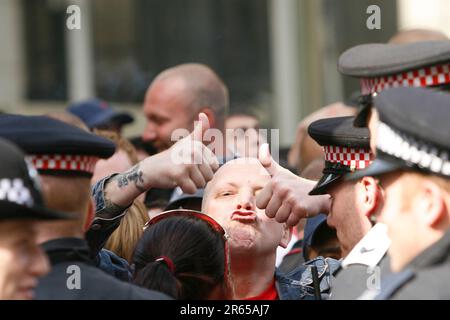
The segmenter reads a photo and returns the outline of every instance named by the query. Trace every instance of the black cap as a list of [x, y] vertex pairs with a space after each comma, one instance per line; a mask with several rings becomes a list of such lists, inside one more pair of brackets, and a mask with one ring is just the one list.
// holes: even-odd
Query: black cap
[[109, 158], [115, 151], [115, 145], [109, 140], [60, 121], [44, 116], [34, 116], [12, 115], [9, 114], [0, 116], [0, 136], [11, 141], [27, 153], [27, 157], [41, 173], [51, 174], [92, 175], [95, 164], [98, 158]]
[[365, 176], [375, 176], [398, 170], [413, 170], [442, 176], [450, 178], [450, 132], [449, 128], [450, 118], [450, 94], [429, 89], [417, 88], [394, 88], [382, 92], [374, 100], [374, 106], [379, 114], [379, 121], [377, 131], [377, 156], [371, 165], [365, 170], [352, 174], [348, 178], [355, 179]]
[[361, 105], [360, 113], [355, 117], [355, 126], [366, 126], [368, 110], [371, 105], [371, 96], [391, 87], [434, 87], [447, 88], [450, 83], [450, 41], [443, 41], [426, 41], [403, 44], [365, 44], [356, 46], [344, 52], [339, 58], [338, 67], [342, 74], [360, 78], [361, 82], [361, 94], [367, 97]]
[[323, 119], [313, 122], [308, 128], [308, 133], [318, 144], [324, 147], [325, 157], [325, 167], [323, 171], [323, 176], [309, 194], [312, 195], [326, 194], [328, 187], [347, 174], [356, 170], [362, 169], [368, 166], [372, 158], [370, 151], [370, 136], [368, 128], [357, 128], [353, 126], [354, 117], [339, 117]]
[[24, 160], [25, 155], [15, 146], [11, 143], [5, 140], [0, 138], [0, 221], [4, 220], [21, 219], [36, 219], [41, 220], [64, 219], [72, 218], [71, 216], [61, 213], [53, 211], [45, 207], [40, 190], [38, 176], [36, 170]]
[[165, 211], [183, 208], [186, 209], [201, 210], [201, 206], [203, 198], [204, 193], [204, 189], [202, 188], [197, 189], [195, 193], [193, 194], [184, 193], [180, 187], [175, 188], [168, 204]]

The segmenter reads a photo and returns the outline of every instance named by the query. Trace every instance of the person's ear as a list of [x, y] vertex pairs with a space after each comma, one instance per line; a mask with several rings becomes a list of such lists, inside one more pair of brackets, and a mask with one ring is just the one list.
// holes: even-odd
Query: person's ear
[[431, 227], [437, 227], [446, 217], [446, 213], [447, 209], [445, 199], [445, 195], [442, 189], [437, 185], [431, 181], [427, 180], [424, 180], [419, 187], [420, 189], [418, 196], [414, 198], [412, 206], [417, 214], [421, 217], [420, 219], [424, 225]]
[[292, 235], [292, 227], [290, 227], [285, 223], [283, 223], [283, 232], [281, 240], [279, 246], [283, 247], [281, 248], [286, 248], [288, 245], [291, 239]]
[[382, 194], [381, 189], [377, 182], [375, 178], [368, 176], [362, 178], [359, 182], [360, 196], [360, 202], [359, 202], [363, 209], [365, 217], [370, 217], [374, 212], [380, 204], [382, 198]]
[[216, 128], [217, 126], [217, 120], [216, 116], [214, 112], [211, 108], [207, 107], [203, 107], [199, 112], [199, 113], [201, 112], [205, 113], [209, 121], [211, 129], [212, 128]]

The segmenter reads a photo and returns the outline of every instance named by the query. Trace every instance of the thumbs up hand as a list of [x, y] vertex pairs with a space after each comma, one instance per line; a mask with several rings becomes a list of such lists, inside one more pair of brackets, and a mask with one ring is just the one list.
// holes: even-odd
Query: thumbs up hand
[[275, 218], [276, 221], [292, 226], [296, 225], [300, 219], [313, 216], [322, 213], [328, 213], [329, 207], [329, 196], [309, 196], [308, 194], [317, 182], [302, 178], [292, 173], [275, 162], [270, 153], [268, 144], [263, 144], [260, 148], [258, 158], [260, 162], [270, 175], [271, 179], [257, 196], [256, 201], [257, 208], [264, 209], [266, 214], [269, 218]]
[[202, 142], [203, 135], [210, 127], [208, 119], [204, 113], [199, 113], [199, 122], [196, 122], [194, 129], [189, 135], [180, 140], [167, 150], [144, 160], [146, 169], [145, 172], [151, 173], [148, 180], [148, 187], [159, 188], [173, 188], [178, 186], [186, 193], [195, 193], [198, 188], [203, 188], [209, 180], [211, 180], [215, 171], [219, 168], [219, 163], [213, 152], [207, 147]]

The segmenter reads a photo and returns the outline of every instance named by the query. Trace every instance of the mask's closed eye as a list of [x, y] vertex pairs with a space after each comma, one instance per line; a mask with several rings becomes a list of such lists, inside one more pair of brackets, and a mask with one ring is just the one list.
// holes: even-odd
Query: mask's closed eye
[[219, 192], [217, 195], [218, 198], [221, 198], [233, 196], [235, 193], [234, 191], [230, 190], [226, 190]]

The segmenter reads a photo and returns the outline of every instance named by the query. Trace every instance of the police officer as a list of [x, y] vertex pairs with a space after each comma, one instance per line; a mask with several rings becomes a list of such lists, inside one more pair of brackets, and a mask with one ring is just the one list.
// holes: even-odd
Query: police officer
[[[361, 94], [360, 101], [360, 110], [355, 120], [355, 126], [367, 126], [373, 97], [386, 89], [394, 87], [428, 87], [443, 91], [449, 91], [450, 87], [450, 40], [426, 41], [402, 44], [364, 44], [353, 47], [344, 52], [339, 58], [338, 67], [341, 74], [359, 78]], [[376, 136], [372, 135], [371, 150], [375, 153], [375, 140]]]
[[373, 212], [379, 209], [382, 199], [382, 191], [376, 180], [371, 177], [365, 177], [357, 181], [345, 181], [345, 177], [352, 173], [366, 168], [374, 158], [369, 146], [370, 136], [368, 128], [357, 128], [353, 126], [354, 117], [339, 117], [319, 120], [312, 123], [308, 129], [309, 135], [320, 145], [324, 148], [325, 164], [322, 177], [309, 194], [314, 195], [330, 194], [331, 203], [327, 221], [330, 226], [336, 229], [337, 236], [341, 245], [343, 260], [333, 283], [331, 299], [355, 299], [365, 291], [371, 275], [381, 265], [387, 251], [390, 241], [386, 235], [386, 227], [380, 224], [375, 225], [368, 217]]
[[84, 235], [87, 225], [91, 222], [93, 211], [90, 195], [90, 180], [96, 161], [100, 158], [107, 158], [113, 154], [115, 147], [110, 141], [59, 121], [42, 116], [5, 115], [0, 118], [0, 135], [12, 140], [27, 152], [27, 158], [39, 172], [42, 179], [45, 200], [49, 207], [72, 213], [76, 217], [73, 221], [41, 224], [38, 229], [38, 240], [50, 259], [52, 270], [48, 275], [40, 280], [36, 293], [37, 299], [166, 299], [165, 295], [134, 286], [118, 280], [95, 267]]
[[[450, 86], [450, 41], [422, 41], [413, 43], [399, 44], [367, 44], [355, 46], [343, 53], [339, 59], [338, 68], [342, 74], [359, 78], [361, 85], [360, 110], [353, 124], [358, 127], [370, 126], [372, 132], [370, 145], [372, 152], [376, 153], [375, 143], [376, 139], [376, 128], [375, 124], [378, 116], [376, 110], [371, 110], [372, 99], [382, 91], [391, 87], [430, 87], [440, 90], [448, 90]], [[370, 269], [362, 268], [360, 259], [353, 260], [356, 250], [343, 262], [343, 267], [347, 267], [348, 271], [341, 272], [335, 283], [332, 298], [339, 299], [352, 299], [363, 288], [370, 286], [374, 288], [374, 292], [379, 289], [378, 279], [389, 272], [388, 257], [384, 258], [381, 263], [371, 264]], [[344, 289], [355, 285], [353, 278], [365, 279], [369, 282], [356, 291]], [[385, 250], [388, 244], [385, 227], [373, 229], [381, 231], [379, 236], [386, 240]], [[380, 270], [374, 267], [380, 265]]]
[[[450, 148], [450, 137], [448, 126], [450, 119], [450, 94], [415, 88], [395, 88], [380, 93], [374, 100], [373, 104], [379, 115], [377, 126], [377, 157], [367, 170], [356, 173], [353, 178], [357, 179], [364, 175], [378, 176], [386, 194], [384, 206], [376, 219], [388, 225], [388, 234], [392, 242], [389, 252], [391, 269], [396, 273], [391, 276], [382, 278], [381, 290], [376, 299], [450, 299], [450, 282], [448, 276], [450, 269], [450, 164], [449, 160]], [[368, 291], [360, 298], [372, 298], [376, 295]]]
[[[367, 122], [367, 114], [370, 108], [372, 98], [378, 93], [390, 87], [404, 86], [425, 87], [431, 87], [441, 90], [446, 90], [450, 85], [450, 41], [424, 41], [407, 44], [369, 44], [353, 47], [342, 54], [339, 60], [339, 69], [342, 74], [356, 77], [361, 79], [362, 106], [364, 106], [355, 120], [355, 124]], [[280, 222], [285, 222], [289, 225], [296, 225], [300, 219], [328, 211], [330, 203], [328, 196], [307, 197], [308, 193], [316, 182], [291, 174], [276, 164], [272, 158], [264, 157], [259, 160], [271, 173], [272, 179], [257, 197], [257, 206], [261, 209], [265, 209], [268, 216]], [[374, 144], [376, 135], [372, 135], [371, 148], [375, 152]], [[288, 202], [288, 206], [281, 206]]]
[[34, 292], [38, 279], [50, 271], [49, 262], [43, 251], [36, 242], [36, 229], [38, 225], [38, 221], [63, 219], [69, 216], [50, 210], [44, 206], [42, 197], [39, 188], [39, 184], [36, 171], [24, 161], [24, 154], [15, 146], [0, 138], [0, 265], [0, 300], [9, 299], [34, 299]]

